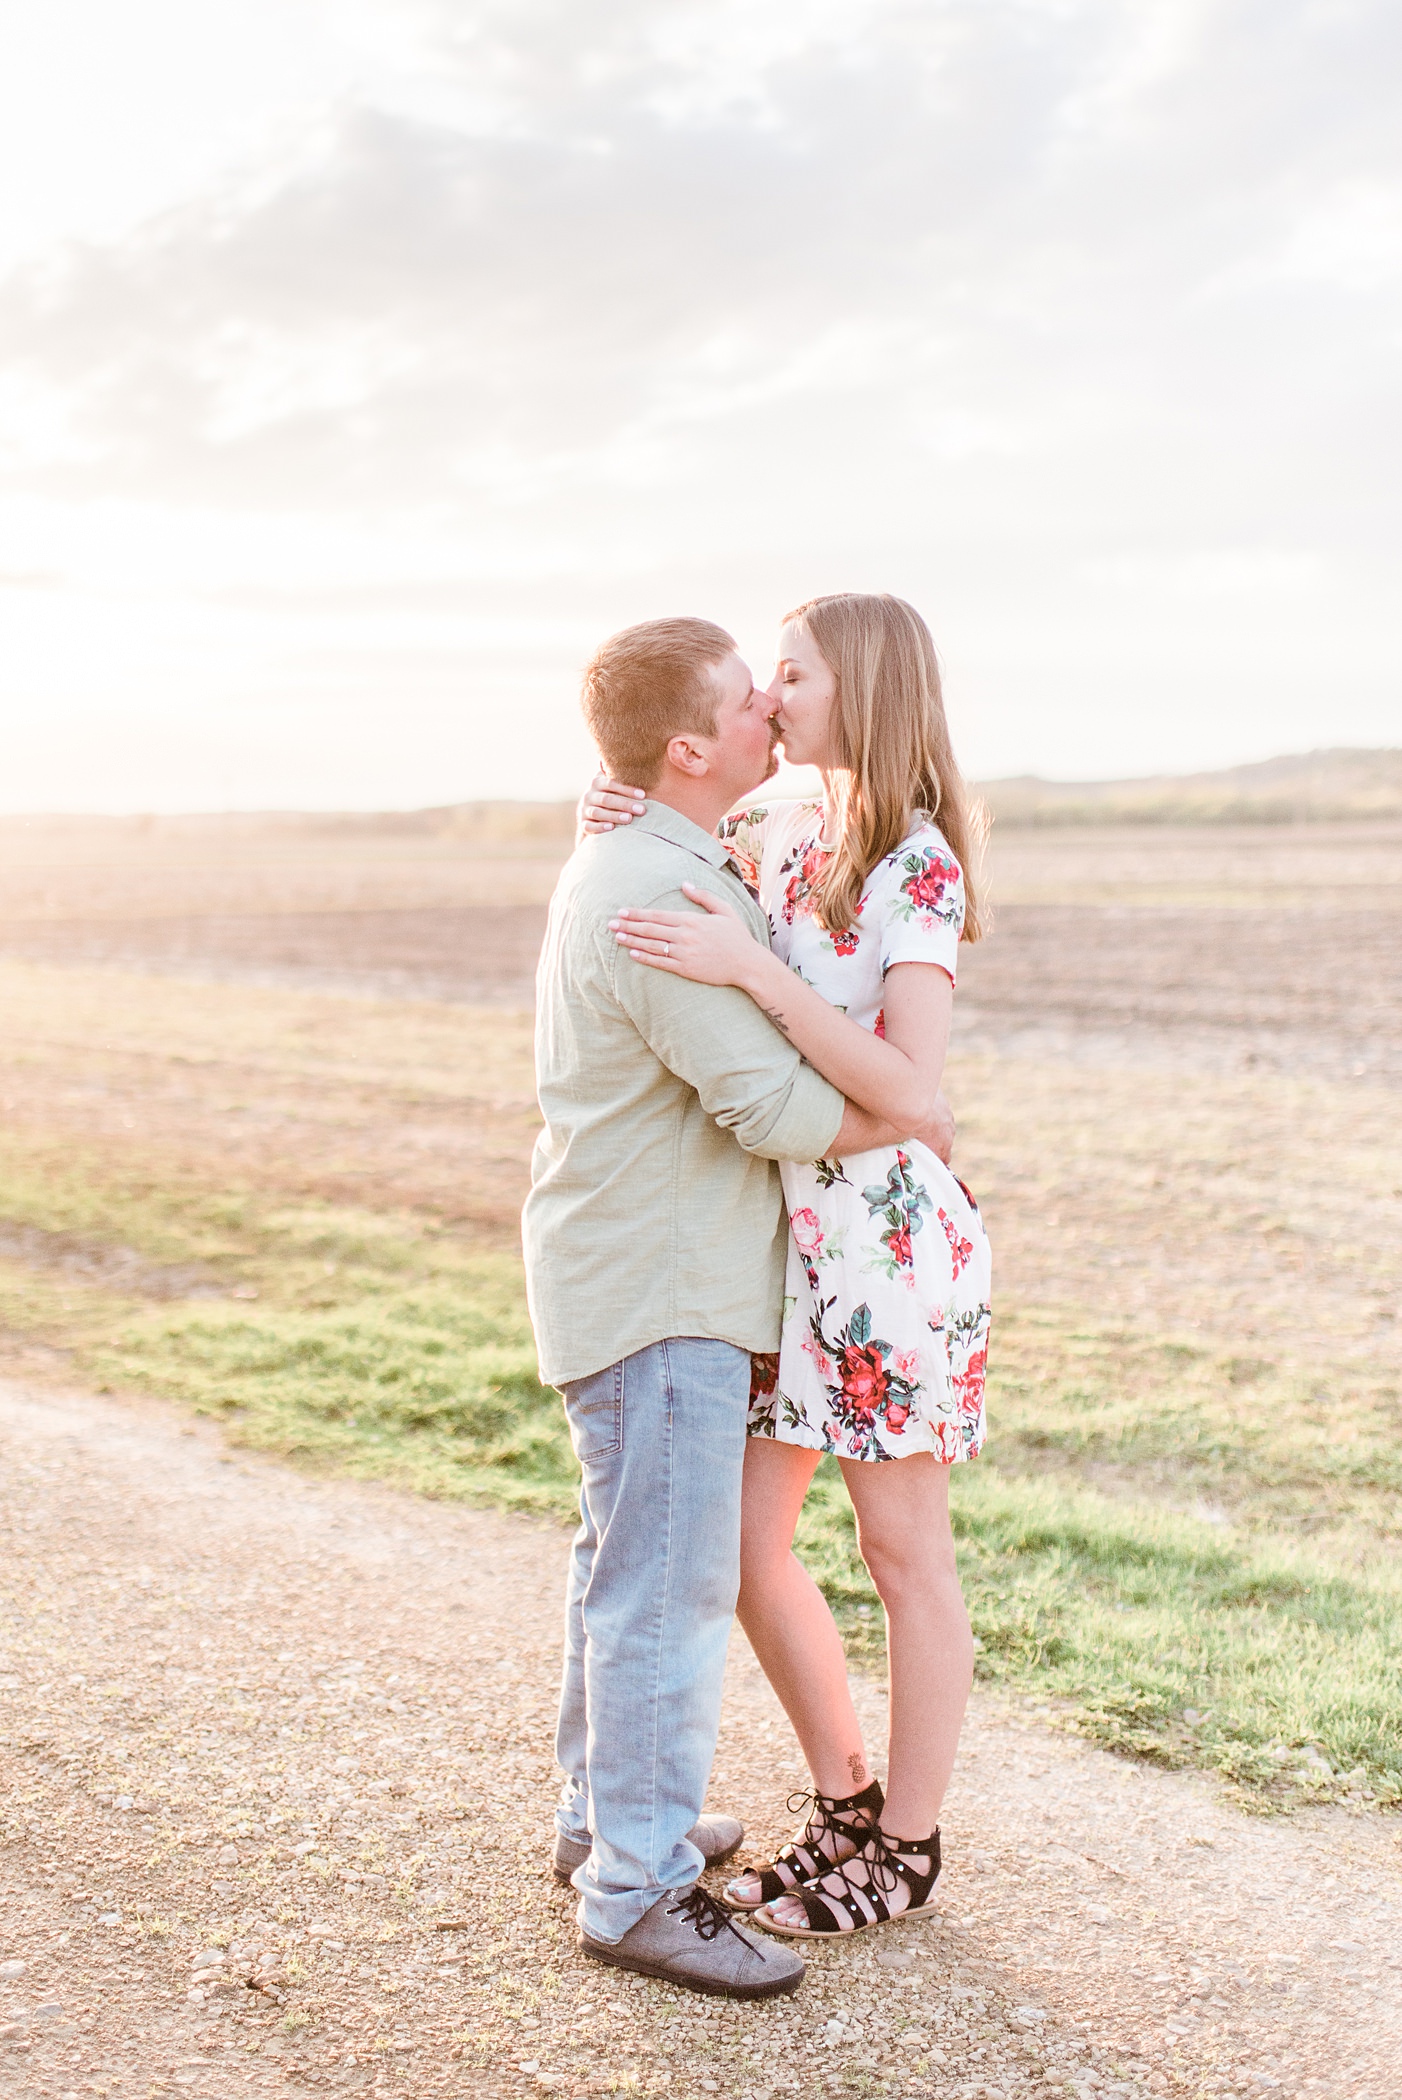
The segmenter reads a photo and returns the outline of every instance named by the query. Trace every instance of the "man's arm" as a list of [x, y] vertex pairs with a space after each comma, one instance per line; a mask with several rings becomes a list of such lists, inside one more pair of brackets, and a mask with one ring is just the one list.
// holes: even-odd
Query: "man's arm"
[[[705, 1110], [748, 1151], [772, 1159], [815, 1159], [830, 1151], [843, 1125], [845, 1098], [810, 1066], [746, 995], [733, 987], [701, 984], [638, 964], [601, 928], [599, 942], [607, 957], [612, 987], [619, 1003], [662, 1063], [695, 1090]], [[667, 910], [699, 910], [679, 890], [653, 901]]]
[[[706, 985], [639, 965], [605, 933], [616, 997], [660, 1060], [695, 1090], [705, 1108], [746, 1150], [777, 1160], [840, 1156], [918, 1138], [947, 1161], [952, 1150], [955, 1123], [942, 1094], [931, 1122], [921, 1130], [899, 1129], [847, 1100], [809, 1065], [746, 995], [732, 988]], [[698, 910], [677, 891], [674, 898], [653, 900], [663, 909]]]
[[838, 1157], [918, 1139], [948, 1166], [951, 1159], [957, 1127], [951, 1106], [942, 1091], [936, 1097], [934, 1114], [926, 1125], [916, 1130], [902, 1130], [874, 1116], [849, 1100], [837, 1135], [824, 1156]]

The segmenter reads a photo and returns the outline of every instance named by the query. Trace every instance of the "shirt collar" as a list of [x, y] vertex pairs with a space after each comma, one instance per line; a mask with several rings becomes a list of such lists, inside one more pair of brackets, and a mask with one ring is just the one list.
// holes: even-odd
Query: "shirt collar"
[[668, 805], [648, 799], [641, 815], [633, 819], [630, 829], [648, 832], [666, 839], [693, 854], [715, 868], [733, 867], [730, 852], [713, 833], [708, 833]]

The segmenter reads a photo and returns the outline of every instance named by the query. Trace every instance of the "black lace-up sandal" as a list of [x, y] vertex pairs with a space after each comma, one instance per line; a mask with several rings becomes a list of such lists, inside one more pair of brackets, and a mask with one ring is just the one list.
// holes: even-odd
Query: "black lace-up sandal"
[[[940, 1834], [937, 1828], [927, 1839], [907, 1841], [893, 1839], [877, 1828], [851, 1858], [785, 1894], [802, 1905], [806, 1920], [801, 1926], [776, 1919], [772, 1904], [784, 1899], [776, 1898], [755, 1914], [754, 1922], [779, 1935], [799, 1938], [840, 1937], [887, 1923], [897, 1923], [927, 1915], [936, 1908], [930, 1898], [941, 1868]], [[902, 1908], [892, 1908], [889, 1900], [901, 1886], [908, 1890], [909, 1902]]]
[[[880, 1781], [872, 1780], [865, 1789], [846, 1797], [827, 1797], [815, 1792], [795, 1794], [787, 1801], [790, 1813], [811, 1809], [803, 1829], [783, 1847], [768, 1867], [753, 1869], [731, 1881], [724, 1892], [725, 1901], [737, 1910], [753, 1911], [827, 1872], [829, 1868], [856, 1853], [875, 1827], [885, 1801]], [[757, 1879], [760, 1892], [754, 1893], [753, 1884]]]

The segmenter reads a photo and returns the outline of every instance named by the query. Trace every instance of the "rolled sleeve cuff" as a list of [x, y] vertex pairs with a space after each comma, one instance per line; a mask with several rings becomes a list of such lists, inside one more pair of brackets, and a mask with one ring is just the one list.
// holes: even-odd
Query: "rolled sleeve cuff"
[[796, 1072], [787, 1099], [763, 1139], [746, 1147], [760, 1156], [775, 1160], [810, 1161], [824, 1156], [840, 1129], [846, 1107], [845, 1097], [813, 1068], [802, 1063]]

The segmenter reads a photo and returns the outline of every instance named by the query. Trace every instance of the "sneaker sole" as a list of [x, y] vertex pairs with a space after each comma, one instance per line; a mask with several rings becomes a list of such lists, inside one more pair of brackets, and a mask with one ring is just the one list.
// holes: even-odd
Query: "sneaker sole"
[[578, 1942], [580, 1950], [585, 1956], [604, 1965], [653, 1978], [701, 1994], [750, 2000], [792, 1994], [803, 1980], [806, 1970], [802, 1969], [795, 1975], [768, 1983], [745, 1985], [689, 1976], [666, 1964], [648, 1962], [635, 1958], [621, 1958], [617, 1949], [608, 1943], [594, 1942], [581, 1932]]
[[[740, 1848], [744, 1841], [743, 1834], [730, 1847], [712, 1857], [705, 1858], [703, 1873], [730, 1860]], [[566, 1871], [555, 1865], [553, 1869], [553, 1878], [562, 1887], [572, 1886], [572, 1870]]]

